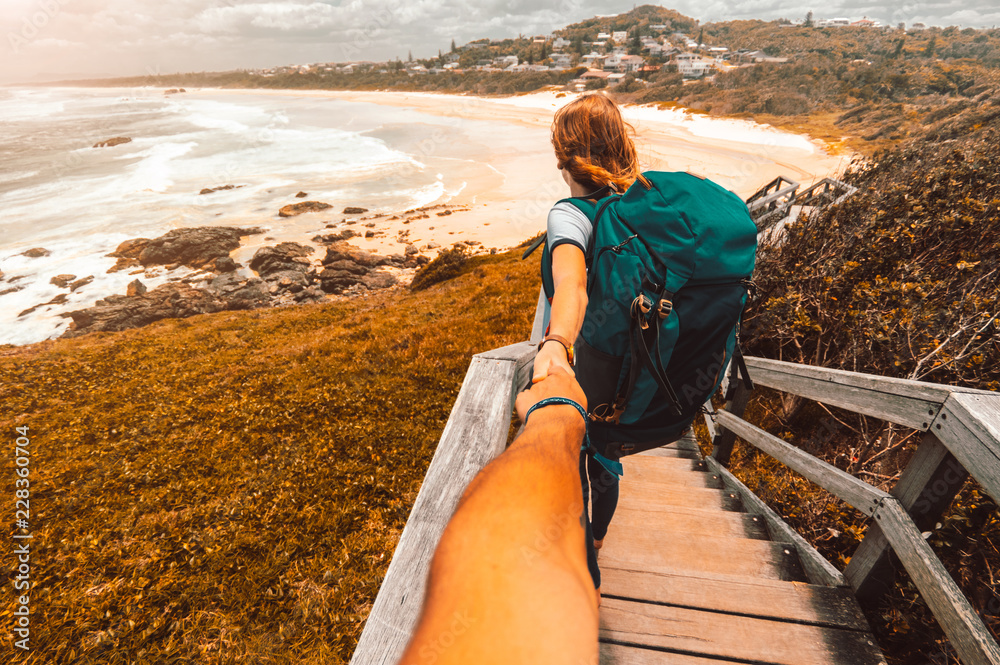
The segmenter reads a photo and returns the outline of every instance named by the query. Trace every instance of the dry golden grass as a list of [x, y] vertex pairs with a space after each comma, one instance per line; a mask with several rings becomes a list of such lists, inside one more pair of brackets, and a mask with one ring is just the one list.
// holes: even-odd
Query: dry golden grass
[[[6, 350], [0, 359], [2, 424], [13, 442], [15, 426], [29, 426], [32, 444], [32, 651], [21, 663], [339, 663], [348, 661], [473, 354], [528, 338], [538, 285], [538, 257], [522, 263], [517, 252], [468, 260], [459, 277], [415, 294], [400, 290], [338, 303], [170, 320], [122, 333], [103, 333]], [[8, 638], [0, 651], [15, 651]]]

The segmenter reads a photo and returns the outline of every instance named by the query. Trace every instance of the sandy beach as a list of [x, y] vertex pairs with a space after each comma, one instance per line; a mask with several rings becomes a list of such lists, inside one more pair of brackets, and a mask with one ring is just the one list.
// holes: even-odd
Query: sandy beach
[[[432, 259], [439, 250], [462, 240], [482, 251], [512, 247], [544, 230], [550, 206], [570, 193], [557, 169], [549, 133], [554, 112], [578, 96], [552, 91], [498, 98], [432, 93], [192, 88], [179, 95], [160, 88], [21, 91], [9, 113], [28, 136], [39, 129], [24, 123], [37, 116], [63, 133], [43, 152], [26, 150], [0, 197], [8, 214], [6, 255], [0, 268], [6, 314], [0, 318], [0, 341], [27, 343], [56, 336], [67, 328], [66, 314], [93, 306], [102, 297], [124, 293], [136, 278], [149, 290], [177, 280], [202, 287], [217, 275], [205, 269], [157, 266], [115, 272], [109, 252], [134, 238], [156, 238], [171, 230], [200, 227], [258, 227], [262, 232], [246, 236], [232, 253], [242, 280], [257, 279], [248, 265], [258, 250], [288, 241], [312, 246], [310, 265], [321, 272], [328, 242], [352, 234], [350, 245], [385, 256], [411, 256], [385, 269], [397, 280], [409, 282], [416, 253]], [[781, 174], [805, 186], [841, 172], [851, 157], [829, 151], [822, 142], [744, 120], [714, 118], [674, 108], [627, 106], [622, 111], [634, 128], [643, 169], [689, 171], [711, 179], [745, 198]], [[308, 200], [329, 205], [320, 211], [281, 217], [278, 209]], [[93, 149], [93, 141], [124, 135], [133, 139], [116, 148]], [[81, 214], [63, 222], [67, 206], [79, 206]], [[93, 135], [80, 137], [81, 125]]]
[[[341, 100], [412, 109], [425, 114], [447, 118], [449, 126], [460, 130], [471, 148], [486, 152], [485, 167], [469, 161], [449, 159], [459, 148], [432, 127], [411, 148], [416, 158], [442, 168], [460, 169], [467, 186], [446, 202], [457, 207], [453, 215], [439, 216], [431, 210], [426, 218], [407, 221], [405, 214], [394, 220], [389, 216], [368, 221], [378, 237], [351, 239], [352, 244], [381, 253], [399, 253], [408, 242], [420, 247], [432, 243], [445, 246], [460, 240], [477, 240], [485, 247], [511, 247], [544, 229], [548, 207], [569, 193], [556, 167], [549, 134], [553, 113], [577, 95], [546, 92], [503, 98], [487, 98], [436, 93], [212, 89], [212, 95], [265, 94], [296, 97], [334, 97]], [[806, 185], [841, 172], [850, 160], [850, 155], [830, 153], [822, 142], [748, 121], [712, 118], [679, 110], [627, 105], [622, 112], [634, 127], [644, 169], [690, 171], [712, 179], [745, 198], [780, 174]], [[304, 215], [269, 236], [302, 241], [302, 232], [315, 229], [316, 213]], [[248, 257], [257, 246], [250, 243], [239, 252]], [[409, 231], [404, 242], [396, 241], [400, 233]]]

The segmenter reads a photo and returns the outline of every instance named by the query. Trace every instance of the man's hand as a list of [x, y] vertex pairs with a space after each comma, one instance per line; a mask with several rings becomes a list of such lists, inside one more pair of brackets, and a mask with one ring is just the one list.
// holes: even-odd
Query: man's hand
[[[571, 372], [567, 372], [561, 365], [549, 365], [544, 379], [533, 383], [530, 389], [520, 393], [517, 397], [515, 405], [520, 420], [524, 422], [528, 410], [535, 404], [543, 399], [550, 397], [564, 397], [579, 403], [585, 410], [588, 408], [585, 394]], [[564, 352], [563, 347], [557, 343], [543, 345], [543, 351], [548, 347], [553, 346], [558, 348], [560, 352]], [[535, 377], [538, 378], [538, 361], [536, 355], [536, 366]]]
[[550, 341], [542, 345], [537, 353], [534, 362], [532, 383], [541, 381], [547, 377], [552, 368], [560, 368], [564, 373], [568, 373], [570, 377], [574, 377], [575, 373], [568, 360], [568, 354], [564, 346], [556, 341]]

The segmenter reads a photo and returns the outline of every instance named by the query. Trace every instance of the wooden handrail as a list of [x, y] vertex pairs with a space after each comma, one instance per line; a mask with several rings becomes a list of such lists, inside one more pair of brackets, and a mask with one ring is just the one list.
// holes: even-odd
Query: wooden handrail
[[[915, 518], [924, 522], [937, 518], [970, 472], [994, 499], [1000, 498], [1000, 393], [858, 373], [752, 357], [745, 358], [751, 375], [756, 384], [927, 432], [923, 441], [895, 488], [888, 494], [741, 419], [747, 396], [739, 392], [725, 409], [713, 414], [719, 430], [714, 437], [713, 457], [726, 464], [736, 435], [874, 519], [845, 575], [856, 591], [868, 587], [876, 575], [883, 574], [884, 568], [876, 564], [891, 548], [910, 575], [965, 665], [1000, 665], [1000, 649], [983, 622], [922, 536]], [[922, 501], [932, 508], [920, 508]]]
[[517, 391], [528, 382], [535, 346], [526, 342], [501, 348], [474, 356], [448, 420], [352, 658], [351, 665], [392, 665], [397, 662], [407, 644], [420, 612], [430, 560], [446, 525], [467, 485], [481, 469], [504, 450], [508, 437], [513, 406]]

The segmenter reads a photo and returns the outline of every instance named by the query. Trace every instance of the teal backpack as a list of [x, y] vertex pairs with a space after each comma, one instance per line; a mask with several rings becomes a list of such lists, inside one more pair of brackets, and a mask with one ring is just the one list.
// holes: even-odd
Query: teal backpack
[[[736, 195], [709, 180], [684, 172], [645, 172], [650, 188], [638, 180], [622, 195], [606, 187], [585, 197], [564, 199], [585, 213], [594, 226], [586, 253], [588, 302], [584, 323], [575, 344], [577, 377], [587, 397], [590, 410], [589, 440], [598, 453], [612, 460], [677, 439], [689, 426], [708, 398], [717, 390], [729, 361], [734, 358], [747, 387], [752, 388], [738, 345], [739, 321], [753, 285], [757, 230], [745, 203]], [[550, 255], [546, 243], [542, 260], [543, 289], [550, 302], [554, 291]]]

